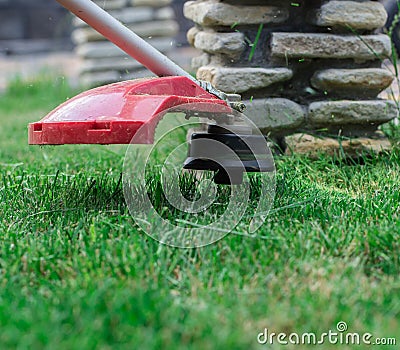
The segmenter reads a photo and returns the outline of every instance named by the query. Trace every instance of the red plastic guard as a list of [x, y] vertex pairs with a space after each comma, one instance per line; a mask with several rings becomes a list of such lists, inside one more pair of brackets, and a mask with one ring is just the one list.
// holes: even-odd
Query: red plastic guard
[[127, 81], [107, 85], [86, 91], [65, 102], [50, 113], [39, 122], [29, 124], [28, 131], [29, 144], [42, 145], [83, 144], [129, 144], [134, 135], [141, 126], [147, 125], [149, 130], [141, 142], [146, 143], [153, 143], [154, 131], [160, 116], [170, 108], [181, 105], [183, 109], [190, 109], [190, 104], [196, 103], [196, 111], [203, 104], [209, 108], [210, 103], [216, 105], [218, 110], [229, 108], [226, 103], [203, 89], [186, 77], [165, 77], [163, 78], [152, 78]]

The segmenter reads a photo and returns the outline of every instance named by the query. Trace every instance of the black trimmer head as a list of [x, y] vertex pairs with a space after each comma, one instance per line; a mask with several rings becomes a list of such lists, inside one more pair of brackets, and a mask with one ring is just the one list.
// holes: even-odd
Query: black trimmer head
[[266, 140], [262, 135], [244, 134], [237, 134], [231, 131], [227, 128], [215, 125], [209, 125], [207, 132], [193, 133], [191, 136], [188, 157], [184, 164], [184, 169], [192, 170], [215, 171], [214, 180], [215, 184], [228, 185], [239, 185], [243, 183], [243, 172], [270, 172], [275, 170], [272, 157], [266, 151]]

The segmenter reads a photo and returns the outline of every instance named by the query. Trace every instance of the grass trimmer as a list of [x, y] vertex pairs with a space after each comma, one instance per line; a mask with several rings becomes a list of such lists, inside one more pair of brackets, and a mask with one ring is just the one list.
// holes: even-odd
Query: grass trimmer
[[[29, 143], [37, 145], [86, 144], [129, 144], [138, 131], [142, 130], [141, 137], [134, 137], [135, 143], [153, 143], [155, 129], [161, 117], [172, 108], [185, 113], [187, 117], [199, 116], [208, 121], [206, 131], [193, 133], [189, 144], [188, 157], [182, 166], [186, 169], [215, 171], [214, 182], [221, 184], [238, 184], [242, 182], [244, 172], [266, 172], [274, 170], [272, 157], [265, 157], [265, 138], [260, 134], [254, 134], [253, 127], [244, 124], [241, 115], [245, 108], [238, 95], [228, 95], [216, 89], [209, 83], [197, 80], [90, 0], [56, 0], [61, 4], [159, 77], [119, 82], [99, 87], [83, 92], [56, 108], [40, 121], [29, 125]], [[220, 150], [215, 148], [218, 143], [224, 146]], [[228, 157], [229, 150], [233, 151], [234, 157]]]

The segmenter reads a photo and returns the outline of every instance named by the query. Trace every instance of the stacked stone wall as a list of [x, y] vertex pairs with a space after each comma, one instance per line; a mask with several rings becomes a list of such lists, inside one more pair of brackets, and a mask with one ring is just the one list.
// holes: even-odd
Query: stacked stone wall
[[[77, 18], [73, 21], [75, 26], [72, 36], [76, 46], [76, 52], [83, 61], [80, 74], [82, 85], [93, 86], [124, 80], [146, 77], [154, 75], [140, 64], [83, 22]], [[172, 0], [96, 0], [95, 2], [160, 51], [167, 55], [174, 49], [174, 38], [180, 29], [175, 19], [174, 11], [171, 6]]]
[[383, 6], [377, 1], [307, 0], [290, 1], [282, 0], [251, 1], [247, 0], [199, 0], [185, 2], [184, 14], [196, 24], [188, 33], [188, 40], [194, 47], [203, 51], [202, 55], [194, 59], [193, 63], [199, 79], [210, 81], [215, 87], [229, 93], [240, 93], [247, 104], [247, 115], [255, 121], [265, 134], [280, 137], [299, 132], [356, 137], [375, 137], [378, 126], [396, 117], [397, 109], [394, 102], [380, 99], [376, 96], [393, 82], [392, 72], [382, 66], [382, 61], [391, 56], [391, 44], [388, 36], [377, 31], [385, 24], [387, 15]]

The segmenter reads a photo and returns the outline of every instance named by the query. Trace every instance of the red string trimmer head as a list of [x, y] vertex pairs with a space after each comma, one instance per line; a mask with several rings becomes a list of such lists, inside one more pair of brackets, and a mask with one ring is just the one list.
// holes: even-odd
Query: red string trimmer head
[[[214, 88], [208, 83], [197, 80], [90, 0], [56, 0], [158, 76], [159, 78], [140, 79], [107, 85], [84, 92], [64, 103], [38, 122], [29, 125], [29, 143], [37, 145], [86, 144], [128, 144], [139, 129], [144, 125], [147, 132], [134, 142], [147, 143], [153, 142], [155, 128], [160, 118], [172, 107], [182, 106], [189, 114], [214, 111], [216, 124], [223, 127], [210, 128], [202, 135], [194, 136], [198, 139], [212, 142], [218, 133], [218, 141], [230, 148], [242, 157], [244, 171], [252, 172], [269, 171], [273, 168], [266, 162], [260, 163], [249, 160], [249, 153], [237, 139], [232, 144], [232, 133], [223, 128], [224, 121], [218, 120], [218, 115], [228, 115], [232, 110], [243, 112], [245, 107], [238, 95], [228, 95]], [[200, 153], [193, 146], [193, 151], [189, 150], [189, 159], [185, 164], [185, 169], [195, 169], [218, 171], [213, 162], [207, 160], [207, 154]], [[265, 143], [263, 136], [252, 137], [252, 143], [256, 145], [258, 137], [261, 145]], [[233, 183], [225, 176], [217, 180], [223, 183]], [[243, 171], [236, 177], [235, 182], [241, 183]], [[252, 133], [251, 127], [246, 133], [246, 141]], [[235, 125], [234, 117], [229, 126]], [[216, 151], [210, 148], [206, 153]], [[191, 106], [195, 106], [196, 111], [191, 110]], [[202, 111], [202, 106], [208, 110]], [[234, 130], [243, 130], [240, 127]], [[195, 159], [201, 158], [200, 162]], [[236, 169], [237, 165], [231, 167]]]

